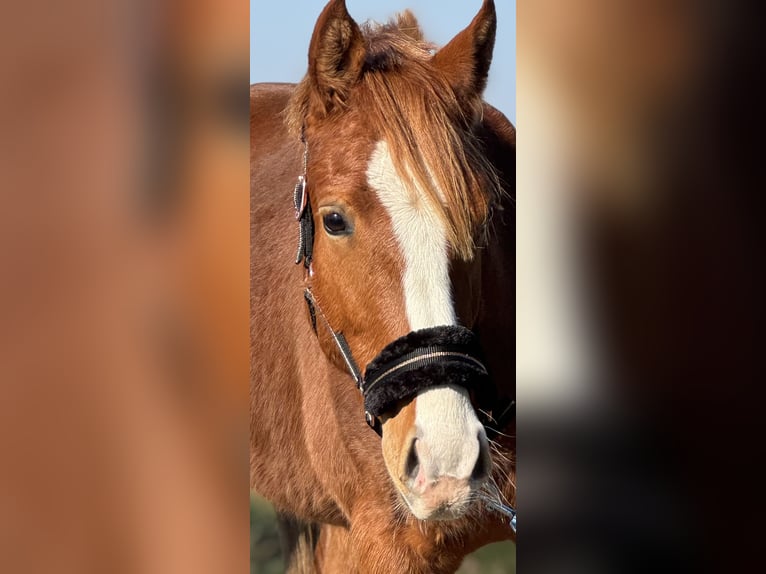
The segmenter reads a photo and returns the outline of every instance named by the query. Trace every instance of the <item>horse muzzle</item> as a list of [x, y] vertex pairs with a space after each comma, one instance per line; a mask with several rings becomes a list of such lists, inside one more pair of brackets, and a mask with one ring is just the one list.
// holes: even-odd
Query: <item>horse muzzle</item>
[[477, 336], [467, 328], [460, 326], [439, 326], [410, 332], [387, 345], [367, 366], [360, 387], [364, 397], [366, 422], [380, 435], [381, 431], [380, 417], [395, 411], [400, 405], [410, 400], [428, 388], [445, 385], [455, 385], [471, 390], [486, 388], [489, 383], [488, 372], [482, 361], [481, 350]]

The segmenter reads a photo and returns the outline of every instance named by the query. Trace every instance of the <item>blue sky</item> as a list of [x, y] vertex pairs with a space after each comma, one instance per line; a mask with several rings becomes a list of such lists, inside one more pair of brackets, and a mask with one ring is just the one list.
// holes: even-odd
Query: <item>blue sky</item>
[[[308, 44], [317, 18], [327, 0], [251, 0], [250, 9], [250, 83], [270, 81], [297, 82], [304, 75], [307, 65]], [[461, 0], [450, 2], [442, 0], [346, 0], [349, 13], [359, 23], [369, 20], [384, 21], [397, 12], [410, 8], [418, 19], [427, 39], [442, 46], [468, 24], [481, 6], [481, 0]], [[498, 27], [494, 55], [485, 99], [504, 113], [515, 125], [516, 121], [515, 50], [516, 0], [496, 0]]]

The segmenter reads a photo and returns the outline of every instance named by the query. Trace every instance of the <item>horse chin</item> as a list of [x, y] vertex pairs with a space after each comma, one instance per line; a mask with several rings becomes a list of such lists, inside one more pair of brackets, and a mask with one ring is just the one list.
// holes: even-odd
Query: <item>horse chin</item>
[[467, 492], [445, 500], [431, 500], [408, 493], [399, 490], [400, 494], [411, 514], [418, 520], [432, 522], [444, 522], [457, 520], [465, 516], [470, 506], [471, 494]]

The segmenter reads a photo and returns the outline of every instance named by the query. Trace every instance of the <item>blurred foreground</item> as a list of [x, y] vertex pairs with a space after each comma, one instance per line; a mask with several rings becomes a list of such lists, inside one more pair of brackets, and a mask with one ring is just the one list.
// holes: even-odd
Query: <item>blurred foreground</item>
[[[272, 506], [265, 500], [255, 495], [251, 498], [250, 521], [251, 528], [250, 533], [251, 539], [250, 574], [279, 574], [285, 571], [279, 545], [279, 538], [276, 526], [276, 519]], [[515, 546], [511, 541], [489, 545], [472, 554], [467, 556], [457, 574], [512, 574], [516, 573], [515, 564]]]

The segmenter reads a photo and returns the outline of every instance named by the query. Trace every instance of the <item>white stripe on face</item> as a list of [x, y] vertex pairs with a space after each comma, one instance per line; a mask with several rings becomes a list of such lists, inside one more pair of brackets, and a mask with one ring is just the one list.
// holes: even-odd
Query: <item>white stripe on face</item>
[[[422, 193], [410, 194], [394, 166], [385, 141], [379, 141], [371, 157], [367, 172], [368, 182], [389, 214], [405, 262], [403, 284], [406, 312], [411, 330], [456, 324], [456, 317], [452, 300], [447, 246], [447, 234], [444, 225]], [[417, 397], [416, 416], [419, 438], [428, 454], [426, 474], [431, 478], [447, 475], [463, 478], [469, 476], [477, 460], [479, 448], [477, 436], [483, 429], [476, 417], [465, 389], [451, 386], [430, 388]]]
[[423, 200], [415, 200], [409, 193], [394, 167], [385, 141], [379, 141], [369, 163], [367, 174], [369, 184], [376, 192], [392, 221], [395, 234], [405, 259], [403, 283], [407, 316], [412, 330], [442, 325], [454, 325], [456, 321], [452, 301], [447, 252], [446, 229], [430, 204]]

